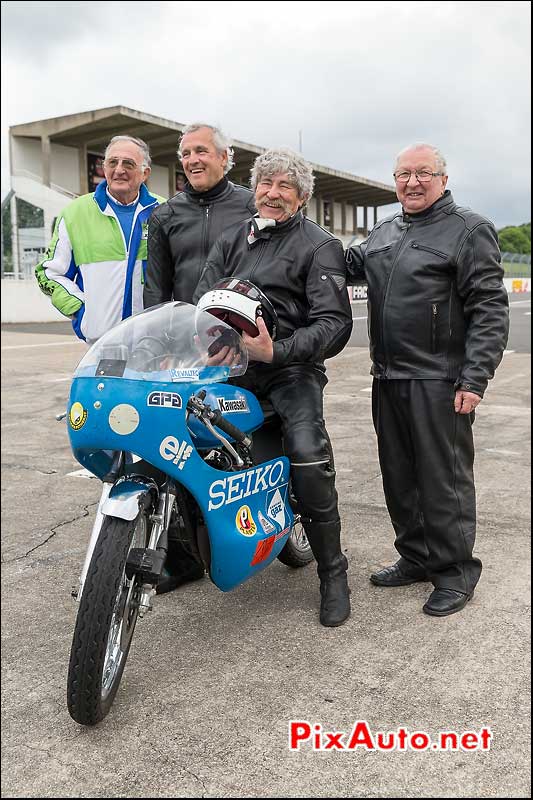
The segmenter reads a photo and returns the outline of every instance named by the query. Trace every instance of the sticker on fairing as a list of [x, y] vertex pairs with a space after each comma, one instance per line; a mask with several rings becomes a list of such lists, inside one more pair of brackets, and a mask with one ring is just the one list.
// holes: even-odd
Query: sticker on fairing
[[270, 534], [276, 531], [276, 527], [264, 516], [259, 509], [258, 516], [259, 522], [265, 534]]
[[285, 505], [280, 491], [278, 487], [274, 492], [270, 492], [267, 496], [267, 514], [269, 518], [277, 523], [282, 530], [285, 526]]
[[169, 370], [171, 381], [175, 382], [180, 381], [194, 381], [199, 379], [200, 370], [197, 368], [183, 368], [179, 369], [173, 368]]
[[[230, 476], [215, 480], [209, 487], [209, 511], [215, 510], [222, 506], [239, 501], [263, 491], [275, 488], [283, 477], [284, 469], [283, 461], [279, 460], [273, 463], [269, 463], [250, 469], [243, 473], [235, 473]], [[286, 483], [281, 485], [286, 486]]]
[[180, 442], [176, 437], [169, 435], [162, 440], [159, 448], [159, 452], [162, 458], [177, 465], [179, 470], [183, 469], [193, 450], [192, 446], [187, 444], [185, 441]]
[[182, 400], [180, 395], [176, 393], [170, 392], [154, 391], [149, 394], [147, 400], [147, 405], [166, 408], [175, 408], [182, 409]]
[[69, 422], [73, 430], [79, 430], [85, 424], [87, 417], [88, 413], [86, 409], [79, 402], [75, 402], [71, 407], [69, 414]]
[[234, 399], [229, 399], [221, 397], [217, 397], [217, 403], [220, 411], [226, 413], [233, 413], [240, 412], [249, 413], [249, 409], [247, 401], [245, 397], [242, 397]]
[[239, 532], [245, 536], [252, 536], [257, 532], [257, 527], [254, 520], [249, 506], [245, 505], [240, 507], [236, 515], [236, 525]]
[[117, 435], [127, 435], [133, 433], [138, 427], [140, 420], [139, 414], [135, 407], [129, 404], [119, 404], [112, 409], [109, 415], [108, 421], [111, 428]]

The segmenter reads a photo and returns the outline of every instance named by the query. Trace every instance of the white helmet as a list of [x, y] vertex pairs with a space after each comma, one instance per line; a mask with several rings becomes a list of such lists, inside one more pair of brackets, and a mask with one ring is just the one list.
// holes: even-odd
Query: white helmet
[[264, 321], [272, 339], [276, 337], [278, 322], [276, 311], [268, 299], [259, 288], [249, 281], [237, 278], [227, 278], [220, 281], [201, 297], [197, 305], [198, 310], [207, 311], [225, 322], [240, 333], [244, 331], [253, 338], [259, 334], [256, 321], [260, 315]]

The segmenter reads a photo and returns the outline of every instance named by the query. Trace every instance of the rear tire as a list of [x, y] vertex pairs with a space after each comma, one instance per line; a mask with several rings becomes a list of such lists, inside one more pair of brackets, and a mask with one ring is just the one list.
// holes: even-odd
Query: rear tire
[[67, 703], [70, 715], [77, 722], [84, 725], [93, 725], [101, 721], [109, 711], [119, 686], [131, 644], [134, 630], [138, 615], [141, 587], [136, 577], [129, 581], [125, 574], [125, 563], [131, 547], [146, 547], [148, 536], [148, 516], [146, 511], [141, 511], [135, 519], [130, 521], [108, 516], [104, 520], [87, 574], [79, 606], [73, 638], [68, 674]]
[[315, 559], [313, 554], [302, 524], [299, 515], [295, 515], [292, 529], [285, 545], [277, 557], [283, 564], [293, 568], [299, 568], [305, 566]]

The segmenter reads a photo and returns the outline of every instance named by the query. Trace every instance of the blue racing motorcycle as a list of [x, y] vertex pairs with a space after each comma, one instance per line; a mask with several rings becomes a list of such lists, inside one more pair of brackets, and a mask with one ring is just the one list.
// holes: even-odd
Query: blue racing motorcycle
[[73, 454], [81, 465], [103, 481], [102, 492], [76, 595], [79, 604], [69, 664], [67, 698], [69, 713], [79, 724], [94, 725], [103, 719], [110, 710], [123, 673], [136, 623], [151, 608], [168, 550], [169, 530], [178, 531], [180, 543], [222, 591], [229, 591], [266, 567], [276, 558], [291, 567], [301, 567], [314, 559], [290, 494], [289, 467], [276, 418], [267, 418], [254, 394], [227, 381], [247, 371], [247, 351], [239, 334], [222, 320], [187, 303], [171, 302], [148, 310], [119, 324], [92, 346], [78, 365], [73, 379], [66, 415]]

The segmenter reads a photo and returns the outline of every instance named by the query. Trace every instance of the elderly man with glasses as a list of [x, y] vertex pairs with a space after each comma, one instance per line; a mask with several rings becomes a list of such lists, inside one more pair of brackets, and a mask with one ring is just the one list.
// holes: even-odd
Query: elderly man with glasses
[[435, 586], [422, 610], [429, 615], [444, 616], [460, 611], [472, 597], [482, 569], [481, 561], [472, 555], [477, 527], [473, 468], [474, 454], [472, 427], [475, 411], [503, 355], [508, 333], [508, 299], [504, 284], [497, 236], [493, 223], [467, 208], [457, 206], [447, 186], [446, 160], [436, 147], [419, 142], [400, 151], [393, 174], [402, 211], [377, 223], [366, 241], [348, 249], [346, 256], [349, 283], [364, 279], [368, 284], [369, 331], [373, 381], [372, 411], [387, 506], [396, 535], [395, 544], [400, 560], [369, 575], [372, 583], [382, 587], [398, 587], [426, 580]]
[[57, 218], [52, 240], [45, 255], [35, 270], [39, 286], [61, 313], [72, 319], [73, 329], [80, 338], [91, 344], [117, 323], [143, 309], [144, 272], [146, 268], [148, 221], [154, 209], [163, 199], [149, 193], [145, 185], [151, 171], [149, 149], [144, 141], [130, 136], [116, 136], [110, 142], [105, 152], [104, 163], [105, 180], [98, 184], [95, 192], [80, 197], [71, 202]]

